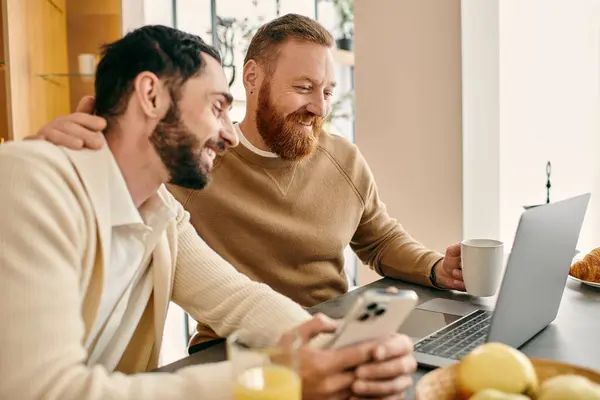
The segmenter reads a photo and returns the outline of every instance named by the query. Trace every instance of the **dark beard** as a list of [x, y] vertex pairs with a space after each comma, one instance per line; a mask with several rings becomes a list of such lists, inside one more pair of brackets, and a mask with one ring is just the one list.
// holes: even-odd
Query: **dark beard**
[[[204, 168], [201, 161], [201, 155], [203, 148], [198, 139], [185, 125], [181, 119], [178, 107], [173, 102], [165, 116], [157, 125], [149, 140], [168, 171], [170, 175], [170, 183], [189, 189], [202, 189], [209, 183], [210, 177], [209, 171]], [[224, 143], [220, 143], [220, 147], [224, 147]]]
[[[263, 140], [270, 150], [285, 160], [296, 161], [308, 156], [316, 146], [324, 120], [303, 108], [294, 112], [286, 117], [284, 117], [277, 113], [276, 107], [270, 102], [270, 83], [264, 82], [259, 91], [258, 102], [256, 117], [257, 129]], [[309, 135], [303, 130], [296, 128], [297, 121], [312, 121], [312, 131]]]

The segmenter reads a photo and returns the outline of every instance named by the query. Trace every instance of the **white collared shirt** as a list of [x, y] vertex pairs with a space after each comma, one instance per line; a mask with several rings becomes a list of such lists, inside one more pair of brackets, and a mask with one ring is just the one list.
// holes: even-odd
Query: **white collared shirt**
[[[110, 203], [112, 230], [110, 246], [110, 261], [103, 270], [104, 285], [96, 318], [86, 344], [89, 352], [88, 365], [102, 364], [108, 371], [114, 371], [130, 340], [151, 296], [153, 285], [152, 273], [149, 266], [152, 253], [169, 219], [173, 217], [172, 211], [158, 196], [150, 199], [138, 209], [135, 206], [120, 170], [113, 158], [111, 165], [111, 174]], [[124, 319], [135, 323], [121, 324]]]

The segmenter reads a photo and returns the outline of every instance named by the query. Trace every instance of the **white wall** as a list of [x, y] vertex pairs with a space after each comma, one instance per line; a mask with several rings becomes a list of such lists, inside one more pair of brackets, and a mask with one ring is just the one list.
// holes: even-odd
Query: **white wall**
[[176, 12], [177, 22], [177, 28], [190, 33], [198, 35], [207, 43], [212, 44], [211, 23], [210, 0], [177, 0], [177, 8]]
[[598, 124], [598, 79], [600, 66], [598, 2], [587, 0], [521, 0], [517, 1], [501, 1], [499, 9], [500, 33], [500, 193], [501, 239], [511, 243], [523, 205], [545, 203], [545, 165], [549, 159], [553, 164], [551, 200], [556, 201], [587, 191], [595, 192], [580, 239], [579, 248], [584, 249], [600, 246], [600, 223], [599, 218], [600, 190], [600, 146]]
[[172, 8], [172, 0], [122, 0], [121, 6], [122, 8], [122, 15], [123, 33], [125, 34], [132, 30], [148, 24], [159, 24], [168, 26], [172, 26], [173, 17]]
[[[355, 30], [356, 142], [367, 160], [375, 177], [382, 200], [386, 203], [388, 212], [399, 221], [410, 234], [430, 248], [444, 251], [448, 245], [461, 239], [463, 226], [462, 148], [461, 37], [461, 0], [355, 0]], [[362, 285], [377, 277], [365, 267], [359, 268], [359, 281]]]
[[122, 33], [125, 34], [143, 25], [145, 16], [144, 13], [144, 4], [145, 0], [122, 0], [121, 4], [122, 10]]
[[145, 5], [144, 9], [145, 17], [145, 24], [157, 24], [169, 26], [173, 26], [173, 13], [172, 0], [145, 0]]
[[[356, 34], [357, 142], [370, 163], [388, 208], [410, 232], [430, 246], [441, 250], [444, 243], [458, 236], [499, 238], [511, 246], [522, 206], [545, 202], [546, 161], [553, 163], [551, 200], [556, 201], [590, 190], [593, 195], [578, 247], [584, 251], [600, 246], [600, 32], [600, 0], [462, 0], [460, 6], [460, 50], [452, 47], [455, 16], [450, 2], [383, 0], [356, 0]], [[422, 139], [434, 141], [437, 149], [446, 149], [446, 154], [424, 157]], [[430, 187], [436, 187], [442, 206], [436, 207]], [[456, 122], [463, 122], [459, 137], [453, 134]], [[460, 69], [460, 79], [450, 73], [457, 65]], [[452, 112], [461, 112], [462, 121], [453, 119]], [[389, 26], [396, 26], [393, 36], [389, 34]], [[456, 54], [460, 56], [458, 65], [452, 60]], [[463, 93], [452, 88], [458, 82]], [[455, 226], [457, 216], [463, 231]], [[463, 197], [451, 191], [457, 187]], [[434, 66], [444, 66], [439, 72]]]
[[498, 238], [500, 234], [500, 182], [499, 89], [499, 37], [498, 0], [462, 0], [461, 8], [462, 62], [463, 150], [463, 234], [464, 238], [475, 237]]
[[600, 181], [599, 79], [600, 69], [600, 9], [598, 0], [462, 0], [464, 162], [463, 167], [464, 184], [465, 236], [496, 236], [511, 246], [522, 206], [545, 203], [545, 166], [547, 161], [553, 162], [551, 202], [589, 191], [594, 192], [578, 247], [584, 251], [600, 246]]

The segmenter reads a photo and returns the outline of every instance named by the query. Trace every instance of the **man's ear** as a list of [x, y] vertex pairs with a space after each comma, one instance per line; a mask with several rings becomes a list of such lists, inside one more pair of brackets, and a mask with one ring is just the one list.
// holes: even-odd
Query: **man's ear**
[[260, 86], [262, 72], [260, 67], [255, 60], [250, 60], [244, 65], [243, 72], [243, 83], [245, 88], [248, 93], [252, 94], [257, 93]]
[[134, 94], [139, 103], [141, 109], [148, 118], [154, 119], [158, 119], [162, 118], [169, 107], [170, 97], [166, 95], [166, 91], [162, 82], [155, 74], [146, 71], [138, 74], [134, 82]]

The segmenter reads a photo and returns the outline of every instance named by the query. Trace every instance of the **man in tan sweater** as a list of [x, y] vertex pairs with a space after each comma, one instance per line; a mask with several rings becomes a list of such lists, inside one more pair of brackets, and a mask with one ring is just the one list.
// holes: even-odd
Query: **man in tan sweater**
[[[262, 26], [252, 39], [245, 60], [243, 75], [247, 103], [245, 119], [235, 127], [241, 144], [215, 159], [212, 184], [202, 191], [171, 185], [167, 187], [190, 213], [192, 223], [203, 239], [222, 256], [251, 279], [265, 283], [304, 306], [310, 306], [345, 293], [348, 286], [344, 269], [344, 250], [349, 244], [363, 262], [382, 275], [425, 285], [435, 285], [442, 288], [464, 290], [460, 265], [460, 245], [451, 245], [444, 255], [426, 248], [410, 236], [397, 221], [391, 218], [378, 194], [375, 180], [365, 160], [356, 146], [345, 139], [322, 131], [323, 122], [329, 110], [335, 85], [335, 64], [332, 53], [333, 38], [319, 23], [309, 18], [291, 14], [276, 19]], [[198, 324], [198, 333], [192, 341], [191, 352], [206, 346], [205, 342], [218, 337], [204, 324]], [[48, 134], [48, 139], [61, 144], [80, 133], [66, 129]], [[81, 138], [93, 147], [94, 132], [83, 132]], [[76, 140], [72, 146], [83, 145]]]
[[[432, 286], [432, 277], [440, 287], [464, 290], [460, 267], [460, 245], [450, 246], [444, 261], [443, 255], [425, 248], [411, 237], [388, 213], [378, 194], [375, 180], [358, 148], [344, 138], [324, 132], [321, 127], [329, 110], [335, 83], [335, 63], [332, 56], [333, 38], [319, 23], [309, 18], [291, 14], [276, 19], [262, 26], [252, 39], [246, 56], [243, 77], [247, 101], [245, 118], [236, 127], [241, 144], [215, 160], [214, 182], [207, 190], [199, 191], [170, 185], [169, 189], [191, 214], [192, 224], [207, 243], [240, 271], [254, 280], [265, 283], [304, 306], [310, 306], [345, 293], [348, 286], [344, 269], [344, 248], [349, 244], [361, 260], [381, 275]], [[211, 331], [200, 323], [192, 345], [215, 338]]]
[[[163, 185], [166, 181], [198, 191], [209, 181], [215, 156], [238, 142], [227, 112], [231, 99], [217, 52], [196, 37], [163, 26], [142, 27], [107, 47], [96, 74], [96, 113], [105, 119], [81, 114], [58, 120], [43, 132], [77, 123], [93, 130], [104, 130], [107, 146], [97, 151], [88, 150], [72, 151], [42, 141], [16, 142], [0, 145], [0, 321], [0, 399], [230, 399], [232, 386], [231, 366], [226, 363], [189, 367], [172, 374], [145, 374], [156, 367], [169, 300], [173, 301], [224, 337], [241, 328], [252, 335], [256, 343], [275, 344], [283, 334], [295, 328], [307, 340], [336, 326], [320, 318], [312, 319], [300, 306], [261, 283], [250, 280], [215, 253], [195, 232], [188, 215]], [[397, 398], [409, 383], [415, 367], [408, 338], [398, 335], [336, 351], [305, 346], [300, 349], [304, 399], [345, 399], [351, 396]]]

